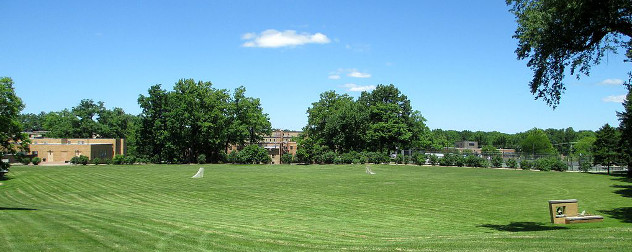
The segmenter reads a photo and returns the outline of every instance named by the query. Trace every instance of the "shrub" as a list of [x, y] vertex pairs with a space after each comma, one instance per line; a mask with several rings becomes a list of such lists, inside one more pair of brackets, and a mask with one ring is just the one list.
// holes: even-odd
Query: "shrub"
[[511, 159], [507, 159], [506, 164], [508, 168], [517, 168], [517, 161], [515, 159], [509, 158]]
[[272, 161], [266, 150], [262, 147], [253, 144], [247, 146], [242, 150], [237, 153], [237, 158], [239, 163], [256, 164], [264, 163], [265, 164], [269, 163]]
[[321, 159], [320, 161], [325, 164], [332, 164], [334, 163], [337, 156], [333, 151], [329, 151], [322, 154]]
[[535, 169], [542, 171], [550, 171], [551, 169], [551, 165], [552, 165], [549, 159], [543, 158], [535, 160], [534, 165], [533, 165]]
[[551, 164], [551, 170], [563, 172], [568, 170], [568, 166], [564, 161], [557, 159], [552, 158], [550, 162]]
[[403, 158], [403, 162], [404, 164], [408, 164], [412, 162], [412, 157], [410, 156], [404, 156]]
[[31, 163], [31, 159], [27, 157], [23, 157], [21, 158], [20, 159], [20, 163], [24, 164], [22, 165], [27, 165]]
[[112, 158], [112, 163], [115, 165], [121, 165], [125, 163], [125, 156], [121, 155], [115, 155], [113, 159]]
[[205, 154], [202, 154], [198, 155], [197, 159], [197, 163], [200, 164], [204, 164], [206, 163], [206, 159], [207, 159]]
[[532, 162], [528, 160], [522, 160], [520, 163], [520, 168], [523, 170], [528, 170], [532, 169], [534, 165], [533, 162]]
[[502, 168], [503, 162], [503, 158], [501, 156], [497, 155], [495, 155], [491, 160], [491, 162], [492, 166], [498, 168]]
[[237, 151], [233, 151], [229, 153], [227, 158], [227, 162], [235, 164], [238, 163], [242, 163], [240, 162], [239, 161]]
[[95, 158], [91, 160], [90, 163], [96, 165], [98, 165], [102, 163], [103, 161], [99, 158]]
[[585, 162], [581, 163], [581, 164], [579, 168], [581, 172], [588, 172], [592, 167], [590, 163], [588, 162]]
[[439, 162], [440, 165], [443, 166], [454, 166], [456, 163], [458, 156], [457, 154], [453, 153], [447, 153]]
[[286, 153], [281, 156], [281, 163], [285, 164], [289, 164], [292, 163], [294, 158], [292, 154], [288, 153]]
[[340, 156], [336, 156], [334, 159], [334, 164], [343, 164], [344, 162], [343, 158]]
[[433, 154], [429, 154], [428, 157], [428, 162], [433, 166], [434, 166], [439, 163], [439, 158], [438, 156]]
[[471, 155], [466, 157], [465, 158], [464, 162], [466, 166], [471, 167], [487, 167], [488, 165], [487, 159], [473, 155]]
[[136, 158], [137, 157], [129, 155], [131, 156], [126, 156], [124, 159], [124, 163], [127, 164], [132, 165], [136, 163]]
[[341, 162], [345, 164], [349, 164], [353, 163], [353, 159], [354, 160], [356, 156], [358, 156], [357, 152], [348, 152], [350, 153], [345, 153], [341, 155], [340, 154]]
[[413, 162], [418, 165], [424, 165], [426, 163], [426, 159], [427, 159], [426, 155], [421, 153], [418, 153], [413, 155]]
[[465, 164], [465, 157], [461, 155], [457, 155], [455, 159], [455, 165], [459, 167], [463, 167]]
[[33, 157], [31, 161], [34, 165], [39, 165], [37, 164], [41, 163], [41, 158], [37, 157]]
[[89, 158], [87, 156], [82, 155], [71, 158], [70, 162], [73, 164], [76, 164], [87, 165], [89, 161]]

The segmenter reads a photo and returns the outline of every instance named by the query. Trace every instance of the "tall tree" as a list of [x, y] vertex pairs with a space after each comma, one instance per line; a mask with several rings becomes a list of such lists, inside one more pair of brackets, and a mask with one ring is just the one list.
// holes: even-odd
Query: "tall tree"
[[[22, 127], [19, 121], [19, 116], [20, 112], [24, 107], [22, 101], [15, 93], [13, 86], [14, 83], [12, 79], [8, 77], [1, 77], [0, 80], [0, 157], [1, 157], [7, 154], [14, 154], [20, 151], [28, 150], [28, 137], [22, 133]], [[4, 174], [10, 166], [9, 163], [2, 162], [2, 157], [0, 159], [0, 177], [4, 176]]]
[[526, 137], [521, 143], [521, 151], [525, 153], [529, 153], [533, 155], [547, 155], [554, 154], [555, 150], [552, 145], [549, 139], [544, 131], [540, 129], [535, 128], [526, 132]]
[[235, 144], [259, 141], [263, 135], [270, 132], [270, 125], [267, 115], [263, 113], [259, 100], [244, 96], [245, 90], [242, 86], [236, 90], [233, 99], [227, 90], [213, 88], [211, 82], [195, 81], [191, 79], [180, 79], [174, 86], [173, 91], [164, 91], [160, 85], [154, 85], [148, 90], [149, 96], [140, 95], [138, 102], [143, 110], [140, 116], [138, 132], [138, 153], [154, 162], [167, 162], [171, 163], [194, 162], [203, 154], [211, 162], [221, 161], [225, 153], [227, 144]]
[[366, 136], [368, 147], [375, 151], [391, 151], [400, 148], [407, 148], [412, 138], [412, 133], [409, 127], [410, 117], [413, 111], [408, 98], [404, 95], [392, 84], [389, 85], [379, 85], [371, 92], [363, 92], [358, 100], [360, 104], [368, 109], [368, 127]]
[[541, 98], [551, 106], [556, 107], [565, 88], [563, 81], [564, 77], [567, 73], [567, 67], [571, 67], [569, 73], [578, 77], [582, 74], [589, 75], [592, 66], [599, 64], [606, 52], [616, 52], [618, 48], [626, 48], [628, 58], [632, 59], [632, 1], [628, 0], [506, 0], [516, 18], [518, 26], [513, 37], [518, 39], [518, 47], [515, 52], [520, 60], [529, 59], [527, 66], [531, 68], [534, 74], [529, 86], [536, 99]]
[[622, 155], [623, 160], [627, 165], [628, 170], [627, 175], [628, 178], [632, 178], [632, 83], [632, 79], [626, 85], [628, 92], [626, 99], [623, 103], [624, 110], [621, 112], [617, 112], [617, 115], [620, 122], [619, 129], [621, 133], [621, 140], [620, 144]]
[[619, 143], [620, 135], [616, 128], [612, 127], [608, 124], [604, 124], [596, 133], [596, 141], [595, 139], [593, 154], [594, 152], [594, 157], [593, 161], [596, 166], [597, 164], [607, 166], [608, 174], [610, 174], [610, 167], [613, 165], [618, 163], [620, 157], [619, 148]]

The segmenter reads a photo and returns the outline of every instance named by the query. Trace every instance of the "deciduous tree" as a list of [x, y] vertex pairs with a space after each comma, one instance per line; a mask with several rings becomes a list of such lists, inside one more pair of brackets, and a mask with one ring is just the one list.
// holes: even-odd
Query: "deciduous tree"
[[533, 78], [529, 84], [531, 91], [537, 99], [541, 98], [551, 106], [556, 107], [565, 88], [563, 81], [566, 74], [574, 75], [578, 77], [582, 74], [589, 75], [592, 66], [599, 64], [603, 56], [608, 52], [616, 52], [618, 48], [626, 49], [628, 58], [632, 58], [632, 1], [628, 0], [506, 0], [516, 18], [518, 26], [513, 37], [518, 39], [518, 47], [515, 52], [520, 60], [528, 59], [527, 66], [533, 70]]
[[19, 121], [19, 113], [24, 107], [22, 101], [15, 93], [13, 86], [14, 83], [12, 79], [8, 77], [1, 77], [0, 80], [0, 177], [4, 176], [10, 165], [2, 161], [2, 157], [6, 154], [15, 154], [19, 151], [23, 151], [28, 150], [28, 137], [22, 133], [22, 127]]

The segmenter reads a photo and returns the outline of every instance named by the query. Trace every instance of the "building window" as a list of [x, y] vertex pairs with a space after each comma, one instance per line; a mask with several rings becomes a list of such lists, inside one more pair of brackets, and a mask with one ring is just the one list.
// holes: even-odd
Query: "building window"
[[469, 146], [473, 147], [475, 144], [473, 143], [469, 143]]
[[33, 156], [34, 155], [38, 155], [38, 151], [32, 151]]
[[290, 146], [290, 150], [293, 150], [293, 146]]

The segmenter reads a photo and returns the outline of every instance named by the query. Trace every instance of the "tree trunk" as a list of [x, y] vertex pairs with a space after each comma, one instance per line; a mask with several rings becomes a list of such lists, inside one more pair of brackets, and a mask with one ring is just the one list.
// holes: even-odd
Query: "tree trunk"
[[632, 161], [629, 161], [627, 165], [627, 176], [628, 178], [632, 178]]

